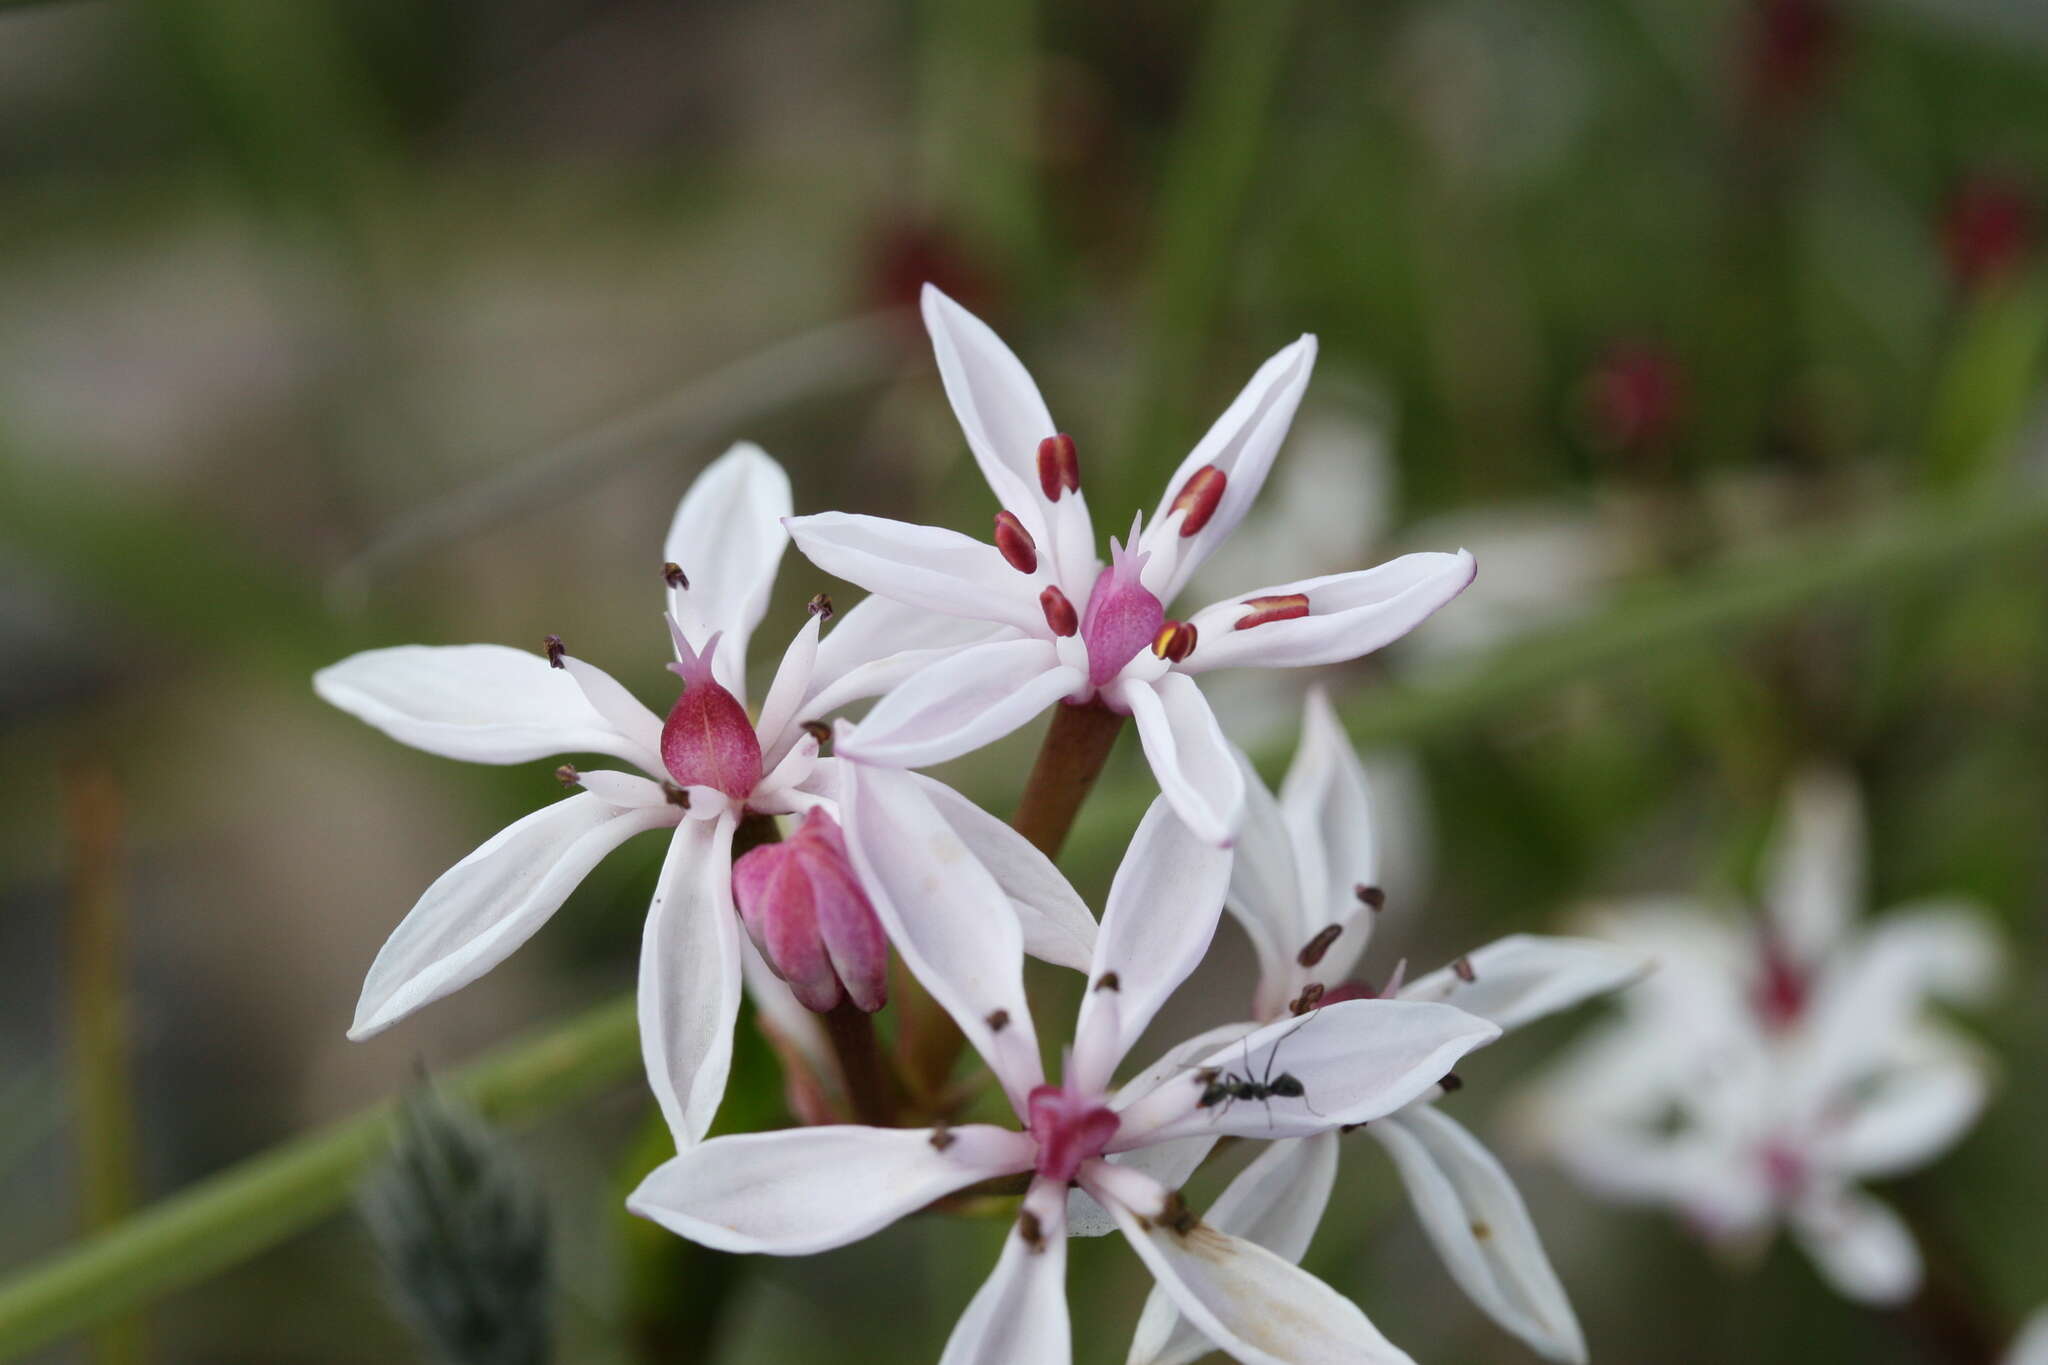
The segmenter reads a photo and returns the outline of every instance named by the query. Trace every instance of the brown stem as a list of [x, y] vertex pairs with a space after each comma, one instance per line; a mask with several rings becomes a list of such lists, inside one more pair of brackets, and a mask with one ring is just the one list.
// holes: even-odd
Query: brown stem
[[839, 1065], [855, 1120], [871, 1126], [889, 1126], [894, 1118], [895, 1103], [886, 1067], [876, 1039], [872, 1016], [845, 999], [821, 1017]]
[[1022, 799], [1011, 822], [1013, 827], [1048, 857], [1056, 857], [1071, 830], [1082, 803], [1093, 788], [1126, 718], [1095, 701], [1084, 705], [1061, 703], [1054, 708], [1054, 718], [1029, 776]]
[[1943, 1219], [1924, 1181], [1906, 1181], [1894, 1190], [1895, 1205], [1906, 1220], [1922, 1250], [1925, 1270], [1919, 1293], [1895, 1311], [1899, 1319], [1919, 1342], [1928, 1359], [1951, 1365], [1991, 1365], [2001, 1358], [2006, 1334], [1982, 1296], [1963, 1251]]

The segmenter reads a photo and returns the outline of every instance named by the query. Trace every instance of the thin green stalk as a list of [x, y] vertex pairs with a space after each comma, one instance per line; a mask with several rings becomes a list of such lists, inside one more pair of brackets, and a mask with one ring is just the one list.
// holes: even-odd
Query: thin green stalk
[[[42, 1345], [116, 1317], [229, 1268], [317, 1223], [347, 1203], [360, 1171], [388, 1146], [394, 1105], [388, 1102], [279, 1145], [160, 1202], [139, 1215], [0, 1284], [0, 1359], [14, 1359]], [[494, 1120], [513, 1126], [569, 1108], [634, 1074], [639, 1061], [634, 1003], [624, 998], [608, 1002], [458, 1072], [451, 1089]]]
[[[1568, 683], [1695, 666], [1716, 648], [1822, 602], [1878, 593], [1975, 559], [1981, 565], [2022, 550], [2048, 551], [2048, 495], [2033, 493], [1960, 506], [1928, 502], [1876, 523], [1798, 538], [1778, 548], [1631, 593], [1606, 610], [1512, 644], [1448, 682], [1426, 689], [1376, 688], [1351, 701], [1345, 713], [1354, 738], [1365, 744], [1420, 741], [1510, 711]], [[251, 1257], [345, 1204], [357, 1172], [386, 1142], [390, 1107], [383, 1105], [251, 1159], [0, 1285], [0, 1361], [137, 1307]], [[460, 1073], [456, 1090], [496, 1119], [510, 1124], [569, 1107], [633, 1073], [637, 1060], [632, 1002], [622, 998]], [[1134, 787], [1097, 797], [1104, 817], [1080, 823], [1075, 850], [1101, 853], [1151, 792]]]

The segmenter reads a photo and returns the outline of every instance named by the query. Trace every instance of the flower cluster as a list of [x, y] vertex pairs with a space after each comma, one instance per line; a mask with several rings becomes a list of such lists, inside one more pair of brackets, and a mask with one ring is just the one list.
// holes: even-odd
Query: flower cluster
[[[1362, 958], [1387, 902], [1367, 776], [1326, 696], [1311, 690], [1294, 762], [1276, 796], [1223, 732], [1197, 681], [1213, 668], [1300, 668], [1352, 660], [1405, 634], [1457, 596], [1476, 572], [1467, 552], [1409, 554], [1378, 567], [1254, 586], [1176, 617], [1173, 601], [1248, 512], [1287, 434], [1317, 353], [1305, 336], [1264, 364], [1171, 477], [1156, 507], [1099, 558], [1077, 441], [1057, 428], [1026, 369], [986, 325], [929, 287], [923, 305], [946, 392], [999, 507], [990, 538], [837, 511], [798, 516], [781, 467], [746, 444], [710, 464], [680, 503], [658, 567], [678, 689], [663, 715], [551, 634], [536, 653], [489, 645], [376, 649], [320, 672], [319, 695], [407, 744], [489, 764], [598, 753], [633, 769], [560, 766], [569, 795], [505, 829], [431, 885], [371, 965], [351, 1036], [366, 1037], [486, 973], [535, 933], [600, 859], [637, 833], [662, 830], [670, 841], [644, 927], [637, 1000], [647, 1077], [678, 1150], [631, 1195], [632, 1210], [722, 1251], [803, 1254], [837, 1247], [975, 1190], [1014, 1218], [997, 1266], [954, 1330], [947, 1361], [1062, 1361], [1071, 1355], [1064, 1283], [1067, 1238], [1120, 1231], [1157, 1281], [1130, 1355], [1146, 1365], [1179, 1365], [1216, 1346], [1245, 1361], [1407, 1361], [1352, 1302], [1297, 1266], [1330, 1199], [1342, 1133], [1362, 1126], [1387, 1151], [1450, 1275], [1480, 1309], [1548, 1359], [1584, 1361], [1585, 1339], [1520, 1196], [1500, 1161], [1439, 1103], [1462, 1085], [1452, 1066], [1508, 1029], [1626, 985], [1648, 967], [1646, 952], [1597, 940], [1511, 935], [1410, 981], [1404, 963], [1367, 977]], [[1917, 1160], [1969, 1118], [1977, 1076], [1951, 1035], [1920, 1022], [1911, 1002], [1970, 974], [1954, 919], [1926, 919], [1863, 951], [1841, 981], [1825, 967], [1846, 929], [1824, 874], [1794, 858], [1786, 904], [1811, 907], [1758, 937], [1756, 979], [1716, 993], [1702, 966], [1669, 971], [1631, 1014], [1696, 1030], [1703, 1001], [1733, 1060], [1695, 1094], [1741, 1091], [1740, 1134], [1715, 1110], [1669, 1158], [1587, 1127], [1667, 1101], [1678, 1047], [1652, 1026], [1624, 1034], [1631, 1048], [1577, 1074], [1560, 1144], [1605, 1179], [1663, 1191], [1724, 1231], [1787, 1208], [1843, 1279], [1875, 1295], [1903, 1285], [1898, 1238], [1878, 1239], [1845, 1177]], [[1160, 793], [1132, 834], [1099, 922], [1050, 860], [1124, 719], [1132, 720]], [[1057, 713], [1025, 799], [1060, 815], [1015, 829], [918, 769], [981, 748], [1050, 709]], [[1119, 1078], [1162, 1006], [1202, 965], [1227, 910], [1251, 941], [1258, 969], [1213, 1027]], [[751, 706], [746, 651], [791, 540], [816, 566], [871, 593], [839, 621], [821, 594]], [[797, 1128], [706, 1138], [728, 1080], [742, 994], [780, 1056]], [[1024, 982], [1025, 956], [1084, 973], [1078, 1013], [1050, 1076]], [[1181, 1189], [1224, 1138], [1264, 1144], [1218, 1198], [1198, 1212]], [[1842, 1087], [1880, 1063], [1897, 1080], [1845, 1111]], [[1897, 1027], [1843, 1033], [1883, 988]], [[872, 1020], [896, 998], [887, 1055]], [[967, 1046], [986, 1071], [956, 1075]], [[1093, 751], [1062, 755], [1085, 728]]]

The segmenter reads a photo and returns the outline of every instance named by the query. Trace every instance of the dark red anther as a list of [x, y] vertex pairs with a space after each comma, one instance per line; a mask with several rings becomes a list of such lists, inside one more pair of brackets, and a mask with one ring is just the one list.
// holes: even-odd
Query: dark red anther
[[554, 634], [544, 636], [543, 651], [551, 667], [558, 669], [564, 668], [563, 657], [565, 653], [565, 647], [560, 637]]
[[573, 787], [579, 785], [580, 775], [574, 765], [565, 763], [557, 767], [554, 775], [557, 781], [565, 787]]
[[1044, 1252], [1047, 1243], [1041, 1220], [1032, 1210], [1025, 1209], [1020, 1211], [1017, 1225], [1020, 1238], [1033, 1253]]
[[1194, 536], [1207, 525], [1219, 504], [1227, 485], [1227, 475], [1216, 465], [1205, 465], [1194, 473], [1183, 486], [1169, 507], [1169, 514], [1177, 511], [1185, 514], [1177, 533], [1184, 538]]
[[1309, 599], [1305, 593], [1294, 593], [1258, 597], [1247, 600], [1242, 604], [1250, 610], [1235, 623], [1235, 629], [1242, 630], [1269, 623], [1301, 618], [1310, 615]]
[[830, 622], [834, 614], [834, 606], [829, 596], [822, 592], [815, 595], [807, 605], [807, 613], [820, 617], [822, 621]]
[[1152, 643], [1152, 650], [1156, 656], [1174, 663], [1182, 662], [1192, 653], [1197, 643], [1198, 633], [1195, 627], [1186, 622], [1168, 621], [1162, 625]]
[[1454, 1072], [1448, 1072], [1440, 1079], [1439, 1086], [1446, 1094], [1455, 1093], [1463, 1088], [1465, 1082]]
[[1041, 440], [1037, 453], [1037, 468], [1041, 489], [1047, 500], [1057, 502], [1064, 492], [1078, 492], [1080, 484], [1077, 449], [1071, 436], [1061, 433]]
[[1297, 956], [1298, 965], [1312, 967], [1319, 964], [1344, 929], [1342, 925], [1334, 923], [1323, 927], [1301, 948]]
[[1316, 1008], [1321, 1002], [1325, 994], [1325, 987], [1320, 983], [1312, 982], [1306, 985], [1298, 997], [1289, 1004], [1290, 1012], [1296, 1016], [1303, 1015]]
[[1374, 912], [1383, 911], [1386, 901], [1385, 891], [1376, 886], [1360, 883], [1353, 886], [1354, 894], [1360, 903]]
[[1014, 513], [1004, 509], [996, 514], [995, 521], [994, 543], [1004, 559], [1011, 567], [1024, 574], [1034, 573], [1037, 566], [1037, 554], [1035, 541]]
[[672, 561], [663, 563], [662, 570], [663, 578], [669, 588], [687, 590], [690, 586], [686, 575], [679, 565]]
[[1454, 975], [1462, 982], [1470, 984], [1476, 980], [1476, 970], [1468, 957], [1461, 955], [1450, 964]]
[[1056, 636], [1071, 637], [1079, 631], [1079, 617], [1072, 603], [1057, 586], [1049, 585], [1040, 594], [1040, 601], [1048, 626]]
[[1786, 1029], [1800, 1018], [1808, 1002], [1809, 984], [1806, 974], [1775, 939], [1767, 938], [1762, 947], [1762, 972], [1754, 993], [1755, 1005], [1766, 1027], [1776, 1031]]

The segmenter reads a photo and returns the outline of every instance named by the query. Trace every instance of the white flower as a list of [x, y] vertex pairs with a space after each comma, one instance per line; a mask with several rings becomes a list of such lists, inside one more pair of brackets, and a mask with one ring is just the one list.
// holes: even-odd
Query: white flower
[[854, 862], [902, 959], [987, 1061], [1025, 1131], [984, 1124], [900, 1131], [841, 1125], [717, 1138], [684, 1152], [649, 1175], [628, 1206], [685, 1237], [727, 1251], [803, 1254], [848, 1244], [953, 1192], [995, 1177], [1034, 1173], [997, 1268], [955, 1327], [944, 1361], [1066, 1362], [1071, 1352], [1063, 1286], [1069, 1188], [1077, 1184], [1102, 1204], [1181, 1312], [1219, 1347], [1244, 1362], [1407, 1361], [1354, 1306], [1284, 1257], [1198, 1219], [1173, 1189], [1110, 1154], [1147, 1153], [1182, 1140], [1310, 1138], [1388, 1114], [1433, 1087], [1460, 1055], [1498, 1035], [1494, 1026], [1443, 1004], [1356, 1000], [1266, 1028], [1207, 1052], [1133, 1099], [1109, 1090], [1113, 1072], [1163, 1002], [1200, 960], [1212, 938], [1229, 875], [1229, 854], [1197, 838], [1160, 799], [1145, 817], [1110, 891], [1062, 1084], [1047, 1084], [1023, 985], [1021, 941], [1001, 885], [908, 773], [847, 763], [842, 817]]
[[[1318, 688], [1307, 700], [1299, 748], [1276, 801], [1247, 766], [1248, 812], [1239, 840], [1229, 904], [1253, 942], [1261, 966], [1252, 1022], [1227, 1027], [1223, 1036], [1246, 1033], [1321, 1003], [1382, 996], [1405, 1001], [1445, 1001], [1508, 1030], [1630, 982], [1648, 965], [1639, 954], [1590, 940], [1515, 935], [1485, 946], [1444, 969], [1403, 985], [1399, 966], [1377, 990], [1353, 978], [1383, 902], [1379, 878], [1381, 856], [1365, 773], [1326, 696]], [[1435, 1086], [1366, 1128], [1392, 1156], [1427, 1233], [1459, 1285], [1496, 1321], [1550, 1359], [1579, 1362], [1587, 1358], [1580, 1328], [1513, 1181], [1495, 1157], [1470, 1132], [1435, 1106], [1444, 1089]], [[1211, 1209], [1210, 1223], [1297, 1261], [1323, 1214], [1337, 1163], [1336, 1133], [1281, 1143], [1236, 1179]], [[1131, 1365], [1185, 1365], [1208, 1348], [1156, 1290], [1143, 1313], [1130, 1355]], [[1172, 1166], [1152, 1169], [1161, 1179], [1182, 1180], [1206, 1154], [1207, 1144], [1181, 1144]]]
[[1099, 563], [1073, 439], [1059, 433], [1029, 373], [989, 327], [929, 286], [922, 299], [945, 387], [979, 466], [1001, 505], [992, 546], [949, 530], [839, 512], [794, 519], [790, 528], [799, 548], [822, 569], [922, 610], [1002, 626], [1004, 635], [935, 663], [879, 701], [850, 741], [844, 756], [891, 767], [921, 767], [963, 754], [1011, 732], [1057, 701], [1098, 702], [1133, 718], [1161, 789], [1191, 828], [1211, 842], [1227, 843], [1242, 816], [1242, 777], [1194, 675], [1226, 666], [1301, 667], [1357, 658], [1403, 635], [1458, 593], [1475, 574], [1470, 554], [1415, 553], [1370, 569], [1252, 588], [1173, 621], [1164, 612], [1195, 570], [1240, 522], [1264, 481], [1306, 386], [1315, 355], [1315, 338], [1304, 336], [1269, 360], [1181, 464], [1148, 529], [1139, 514], [1125, 543], [1111, 542], [1110, 566]]
[[[681, 502], [666, 540], [668, 620], [684, 689], [665, 723], [610, 676], [549, 640], [545, 656], [494, 645], [407, 646], [360, 653], [315, 675], [321, 697], [413, 747], [464, 760], [507, 765], [562, 753], [599, 753], [625, 761], [640, 772], [558, 770], [564, 782], [584, 789], [513, 824], [437, 879], [387, 941], [368, 973], [350, 1037], [364, 1039], [495, 967], [538, 929], [600, 859], [636, 833], [674, 830], [644, 929], [638, 996], [640, 1034], [651, 1083], [680, 1145], [701, 1138], [723, 1097], [740, 994], [744, 945], [732, 901], [730, 844], [740, 818], [832, 807], [832, 768], [806, 723], [883, 689], [971, 634], [882, 600], [863, 601], [821, 642], [825, 610], [814, 611], [789, 646], [754, 721], [746, 715], [744, 670], [747, 641], [764, 613], [786, 540], [791, 490], [782, 469], [756, 447], [741, 444], [706, 468]], [[1094, 928], [1084, 906], [1069, 902], [1019, 905], [1034, 921], [1036, 943], [1067, 944], [1063, 959], [1082, 966]], [[967, 837], [1021, 859], [1021, 840], [990, 817], [958, 816]]]
[[1841, 1294], [1882, 1305], [1909, 1298], [1921, 1281], [1920, 1253], [1901, 1218], [1859, 1188], [1860, 1181], [1905, 1173], [1932, 1160], [1970, 1128], [1985, 1101], [1987, 1070], [1972, 1045], [1925, 1009], [1930, 996], [1960, 1001], [1983, 993], [1995, 973], [1999, 949], [1976, 911], [1950, 902], [1898, 909], [1860, 930], [1863, 835], [1855, 789], [1839, 775], [1815, 773], [1795, 783], [1768, 865], [1760, 923], [1685, 902], [1643, 903], [1607, 918], [1608, 932], [1653, 954], [1660, 970], [1624, 999], [1624, 1013], [1534, 1090], [1528, 1115], [1537, 1139], [1591, 1188], [1619, 1199], [1671, 1205], [1707, 1237], [1731, 1249], [1760, 1245], [1782, 1221]]

